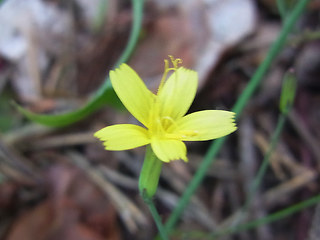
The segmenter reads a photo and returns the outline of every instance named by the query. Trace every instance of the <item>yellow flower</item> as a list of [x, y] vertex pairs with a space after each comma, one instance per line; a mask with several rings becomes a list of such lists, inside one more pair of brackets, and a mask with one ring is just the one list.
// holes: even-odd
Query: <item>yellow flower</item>
[[[188, 161], [186, 154], [186, 146], [182, 141], [202, 141], [214, 139], [227, 135], [236, 130], [234, 119], [235, 114], [233, 112], [218, 110], [208, 110], [192, 113], [185, 116], [195, 97], [198, 83], [198, 77], [196, 72], [182, 67], [177, 66], [181, 63], [181, 59], [174, 59], [170, 56], [173, 67], [169, 67], [169, 63], [165, 59], [165, 71], [156, 94], [152, 93], [133, 69], [123, 63], [118, 69], [110, 72], [110, 78], [114, 89], [120, 99], [129, 112], [139, 121], [145, 126], [145, 127], [131, 124], [119, 124], [106, 127], [96, 132], [94, 136], [105, 142], [104, 145], [107, 150], [126, 150], [150, 144], [155, 155], [164, 162], [180, 159]], [[173, 73], [167, 79], [167, 73], [173, 70]]]

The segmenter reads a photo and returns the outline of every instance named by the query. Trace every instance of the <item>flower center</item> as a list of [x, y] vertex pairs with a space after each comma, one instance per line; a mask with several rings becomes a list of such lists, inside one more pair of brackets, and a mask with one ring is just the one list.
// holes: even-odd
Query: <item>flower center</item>
[[198, 131], [190, 130], [185, 130], [177, 132], [172, 132], [172, 130], [169, 130], [173, 125], [173, 129], [176, 124], [174, 120], [170, 117], [166, 116], [167, 117], [158, 117], [150, 129], [149, 128], [150, 133], [150, 137], [162, 138], [166, 139], [179, 140], [189, 139], [191, 137], [196, 136], [198, 135]]
[[[170, 116], [170, 111], [165, 111], [165, 116], [163, 116], [163, 107], [156, 97], [154, 100], [154, 104], [151, 109], [149, 117], [149, 121], [150, 125], [148, 126], [149, 134], [149, 138], [155, 138], [181, 140], [186, 139], [193, 136], [196, 136], [198, 133], [194, 131], [186, 131], [174, 132], [176, 125], [175, 119]], [[178, 58], [176, 59], [169, 55], [170, 61], [171, 61], [172, 67], [169, 66], [169, 60], [164, 60], [165, 64], [164, 73], [160, 82], [159, 87], [157, 93], [158, 97], [163, 89], [167, 76], [170, 71], [176, 71], [179, 67], [178, 65], [182, 63], [182, 60]], [[172, 89], [168, 90], [166, 87], [166, 91], [170, 91], [166, 95], [167, 100], [172, 99], [172, 95], [174, 92], [175, 87], [171, 85]], [[175, 80], [175, 85], [178, 80], [177, 74], [174, 80]], [[165, 103], [168, 104], [168, 102]]]
[[169, 127], [175, 124], [174, 120], [172, 118], [168, 117], [161, 117], [157, 116], [156, 118], [155, 116], [153, 123], [149, 129], [150, 133], [150, 135], [155, 137], [162, 138], [167, 138], [167, 134], [171, 134], [168, 132]]

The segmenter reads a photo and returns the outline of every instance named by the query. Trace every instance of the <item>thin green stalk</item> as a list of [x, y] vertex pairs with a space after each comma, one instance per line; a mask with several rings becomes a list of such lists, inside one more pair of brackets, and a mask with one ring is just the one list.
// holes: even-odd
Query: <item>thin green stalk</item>
[[[99, 88], [92, 96], [86, 104], [86, 105], [78, 109], [69, 112], [58, 114], [49, 115], [45, 114], [40, 114], [34, 113], [28, 110], [13, 102], [13, 105], [17, 107], [18, 110], [31, 120], [38, 123], [49, 126], [54, 127], [60, 127], [68, 125], [78, 121], [84, 118], [94, 111], [107, 103], [120, 108], [121, 104], [112, 87], [109, 77], [107, 76], [103, 84]], [[132, 27], [129, 39], [127, 44], [124, 50], [113, 68], [117, 67], [122, 63], [128, 60], [130, 56], [134, 50], [137, 42], [138, 42], [140, 32], [142, 24], [143, 12], [144, 0], [131, 0], [132, 4], [133, 12], [133, 18]]]
[[235, 231], [238, 232], [247, 230], [255, 228], [259, 226], [267, 224], [278, 220], [300, 211], [303, 209], [318, 203], [319, 201], [320, 203], [320, 195], [317, 195], [317, 196], [287, 208], [279, 211], [273, 214], [271, 214], [265, 217], [239, 226]]
[[285, 0], [278, 0], [276, 1], [278, 10], [282, 19], [285, 19], [286, 13], [286, 5], [284, 1]]
[[305, 30], [304, 32], [296, 36], [295, 36], [291, 39], [290, 40], [290, 44], [295, 45], [299, 45], [304, 43], [304, 42], [317, 40], [320, 39], [320, 31], [315, 31]]
[[297, 3], [295, 7], [284, 23], [284, 25], [277, 39], [271, 47], [265, 59], [261, 64], [251, 79], [249, 83], [242, 93], [234, 106], [232, 110], [237, 114], [237, 117], [239, 117], [242, 111], [251, 97], [263, 78], [267, 71], [270, 67], [273, 61], [277, 56], [283, 47], [286, 41], [288, 35], [291, 31], [299, 17], [302, 13], [307, 4], [311, 0], [302, 0]]
[[[132, 23], [132, 27], [130, 36], [126, 46], [124, 50], [114, 66], [114, 68], [118, 67], [120, 64], [127, 61], [134, 50], [138, 41], [141, 28], [142, 24], [143, 12], [144, 0], [131, 0], [132, 4], [134, 20]], [[103, 96], [105, 88], [110, 87], [108, 86], [112, 87], [111, 83], [108, 76], [107, 76], [105, 81], [104, 83], [99, 89], [96, 94], [96, 95], [100, 96], [101, 95]]]
[[270, 158], [278, 142], [286, 120], [286, 114], [281, 114], [278, 120], [277, 126], [271, 139], [270, 147], [265, 155], [261, 165], [250, 189], [245, 203], [242, 208], [241, 212], [235, 220], [230, 228], [237, 228], [239, 223], [243, 220], [244, 213], [247, 211], [262, 181], [263, 177], [265, 174], [270, 162]]
[[187, 205], [190, 199], [200, 184], [204, 176], [204, 174], [208, 169], [213, 161], [210, 161], [216, 154], [225, 141], [227, 139], [225, 138], [226, 137], [215, 140], [214, 146], [210, 148], [205, 156], [203, 161], [199, 167], [193, 178], [186, 189], [173, 212], [172, 213], [165, 225], [167, 232], [170, 232], [173, 228], [183, 211]]
[[289, 14], [292, 9], [292, 8], [297, 0], [278, 0], [276, 1], [278, 10], [283, 21], [284, 19], [285, 21], [286, 16]]
[[228, 229], [223, 232], [220, 232], [213, 235], [215, 236], [219, 236], [227, 234], [232, 234], [256, 228], [262, 225], [264, 225], [281, 219], [291, 215], [300, 211], [306, 208], [316, 204], [320, 201], [320, 195], [315, 196], [309, 199], [294, 205], [269, 215], [259, 219], [251, 221], [247, 223], [239, 225], [237, 228], [232, 229]]
[[269, 149], [268, 150], [264, 157], [262, 164], [258, 171], [257, 175], [254, 180], [253, 183], [252, 187], [250, 191], [250, 195], [248, 199], [248, 204], [245, 205], [249, 205], [251, 201], [253, 196], [257, 190], [260, 184], [269, 164], [269, 160], [278, 142], [279, 138], [284, 126], [286, 119], [286, 115], [282, 114], [281, 114], [278, 121], [274, 134], [272, 137]]
[[169, 240], [169, 238], [165, 229], [162, 223], [162, 221], [160, 215], [159, 215], [155, 206], [151, 198], [149, 198], [146, 196], [145, 195], [143, 199], [147, 206], [148, 206], [153, 218], [155, 222], [161, 237], [164, 240]]
[[93, 26], [92, 27], [95, 33], [98, 33], [102, 28], [106, 18], [106, 12], [107, 14], [109, 0], [100, 0], [98, 9], [94, 18]]
[[153, 218], [156, 224], [162, 239], [166, 240], [169, 239], [160, 217], [154, 205], [153, 201], [153, 197], [155, 194], [157, 189], [161, 171], [162, 167], [162, 161], [157, 158], [152, 149], [151, 145], [147, 145], [145, 157], [139, 178], [139, 191], [142, 198], [149, 208]]
[[236, 228], [228, 228], [215, 233], [210, 235], [206, 233], [200, 232], [186, 232], [182, 234], [189, 237], [187, 238], [189, 239], [215, 239], [224, 235], [235, 234], [240, 232], [249, 230], [254, 229], [260, 226], [274, 222], [289, 216], [298, 212], [304, 209], [312, 206], [320, 202], [320, 194], [311, 198], [289, 207], [276, 212], [262, 218], [257, 219], [243, 224], [238, 225]]
[[239, 216], [238, 214], [230, 229], [233, 227], [236, 228], [243, 219], [244, 214], [248, 211], [250, 205], [260, 185], [268, 167], [270, 162], [270, 159], [279, 140], [282, 131], [285, 125], [286, 119], [293, 106], [297, 88], [295, 73], [293, 69], [289, 69], [285, 75], [283, 79], [282, 88], [279, 105], [280, 115], [277, 123], [276, 128], [271, 138], [271, 142], [256, 176], [253, 181], [252, 185], [250, 189], [245, 203], [241, 210]]
[[[271, 65], [273, 61], [279, 53], [286, 41], [288, 35], [309, 1], [311, 0], [300, 0], [296, 5], [291, 14], [287, 17], [281, 32], [277, 39], [271, 47], [265, 59], [259, 67], [251, 79], [249, 83], [243, 92], [238, 99], [232, 110], [236, 113], [238, 118], [249, 100], [257, 88], [263, 77]], [[170, 232], [173, 228], [187, 205], [190, 199], [198, 187], [201, 183], [209, 167], [214, 161], [215, 156], [216, 156], [226, 139], [226, 137], [214, 141], [211, 145], [208, 151], [205, 156], [203, 161], [184, 193], [173, 212], [168, 220], [165, 225], [167, 232]]]

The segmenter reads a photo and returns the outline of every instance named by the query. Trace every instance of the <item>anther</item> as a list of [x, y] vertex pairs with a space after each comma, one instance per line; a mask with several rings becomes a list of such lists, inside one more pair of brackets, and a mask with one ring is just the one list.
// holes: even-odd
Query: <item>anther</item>
[[172, 70], [176, 70], [177, 69], [179, 64], [182, 64], [182, 59], [178, 58], [175, 59], [172, 55], [168, 55], [170, 59], [173, 66], [174, 67], [170, 69]]
[[164, 73], [160, 82], [157, 93], [158, 95], [162, 89], [164, 84], [167, 77], [168, 72], [172, 70], [172, 71], [176, 71], [177, 70], [179, 66], [177, 65], [182, 64], [182, 60], [180, 58], [176, 58], [176, 60], [172, 55], [168, 55], [173, 66], [174, 67], [169, 67], [169, 63], [167, 59], [164, 60], [165, 65], [164, 68]]

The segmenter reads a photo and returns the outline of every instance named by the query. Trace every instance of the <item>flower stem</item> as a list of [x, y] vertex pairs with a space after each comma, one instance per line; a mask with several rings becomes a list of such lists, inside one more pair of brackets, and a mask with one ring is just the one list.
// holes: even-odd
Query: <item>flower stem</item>
[[139, 179], [139, 187], [140, 195], [144, 198], [145, 194], [148, 198], [152, 198], [156, 192], [159, 180], [162, 167], [162, 161], [158, 159], [156, 155], [153, 152], [150, 145], [148, 145], [146, 149], [146, 153]]
[[160, 215], [159, 215], [155, 206], [151, 198], [149, 198], [146, 196], [144, 196], [143, 199], [144, 201], [147, 205], [148, 206], [153, 218], [155, 222], [161, 237], [164, 240], [169, 240], [169, 238], [165, 229], [162, 223], [162, 221]]
[[159, 231], [161, 236], [163, 240], [167, 240], [169, 239], [162, 223], [161, 218], [158, 213], [154, 204], [152, 198], [155, 194], [157, 189], [161, 171], [162, 167], [162, 161], [158, 159], [152, 150], [151, 145], [147, 145], [146, 153], [142, 169], [140, 174], [139, 181], [139, 188], [140, 194], [142, 198], [149, 208], [150, 211]]

